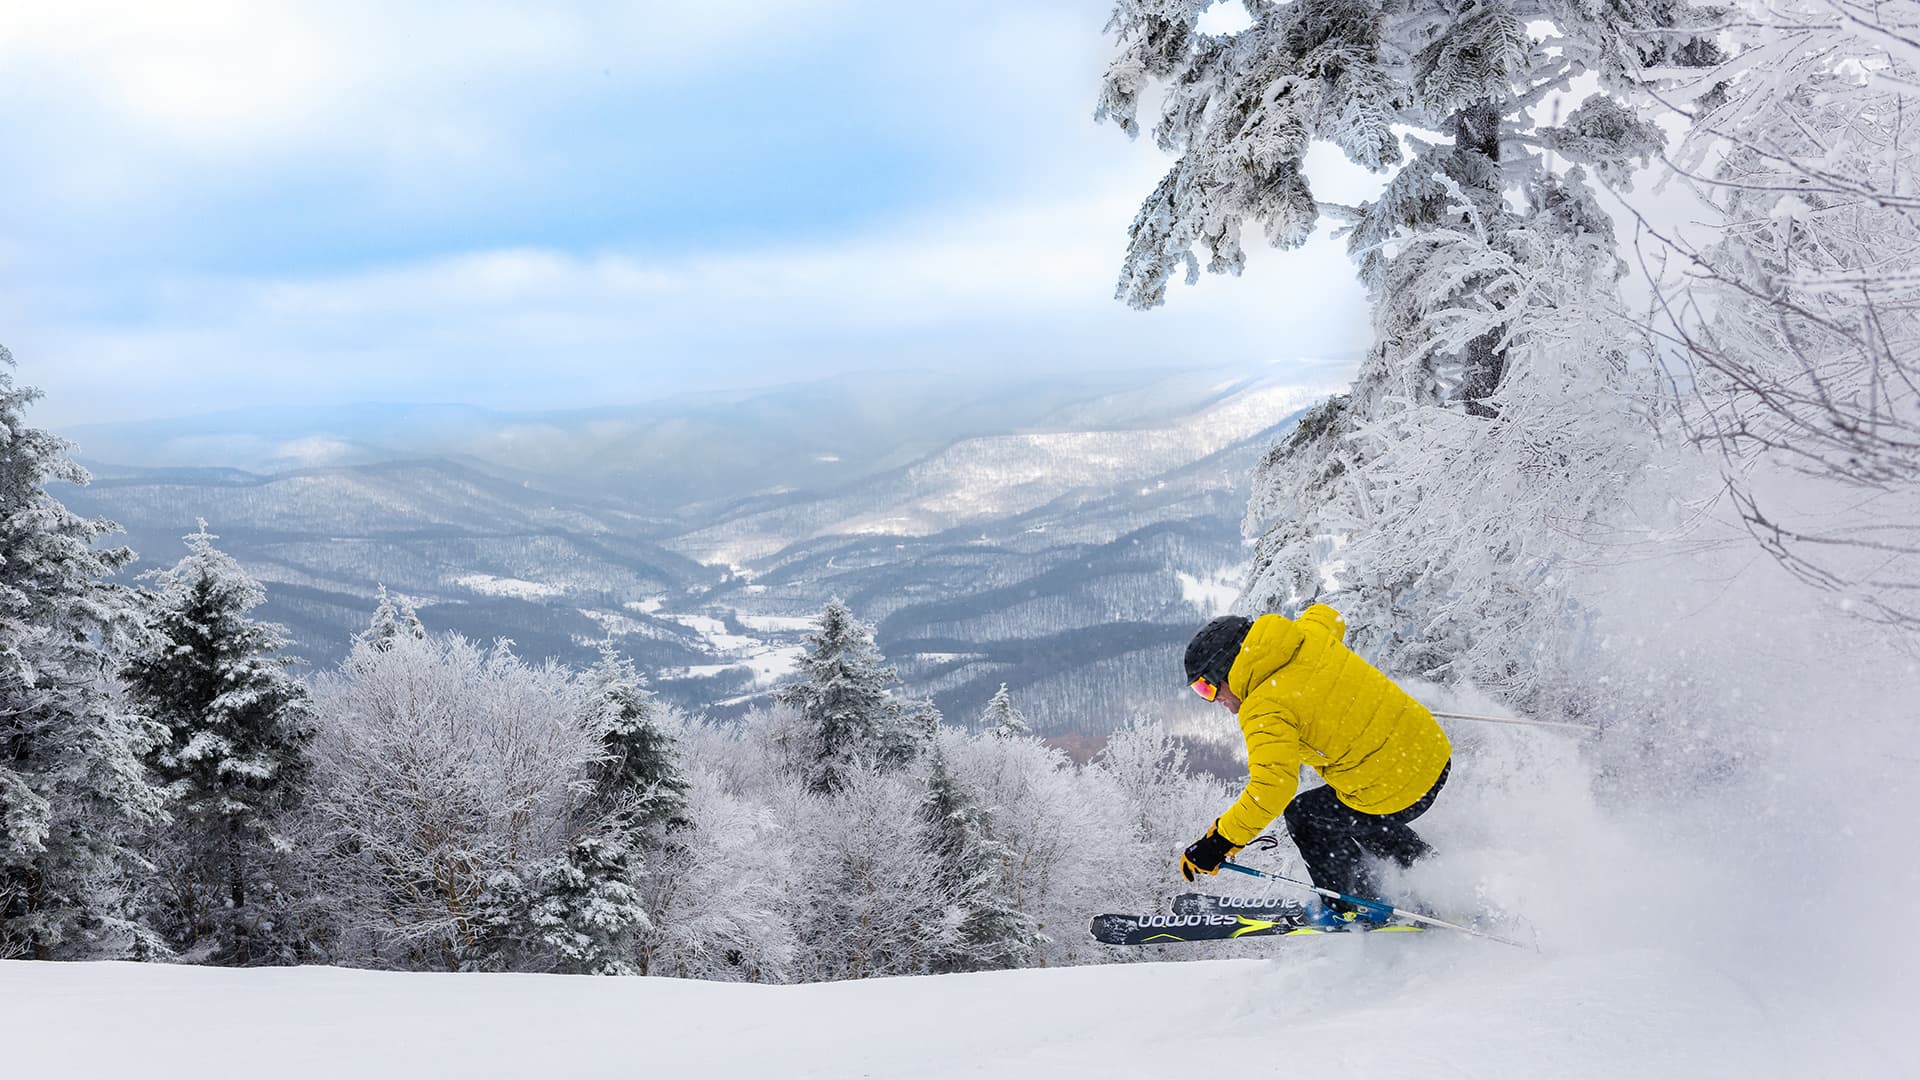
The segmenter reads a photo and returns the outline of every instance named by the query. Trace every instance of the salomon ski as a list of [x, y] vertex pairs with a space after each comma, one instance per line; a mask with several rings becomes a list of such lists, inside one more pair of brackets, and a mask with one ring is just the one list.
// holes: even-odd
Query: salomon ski
[[1305, 923], [1307, 918], [1307, 905], [1297, 900], [1278, 897], [1232, 897], [1189, 892], [1174, 896], [1171, 909], [1178, 914], [1197, 914], [1220, 913], [1249, 915], [1261, 919], [1274, 919], [1291, 922], [1297, 925]]
[[1378, 926], [1362, 921], [1333, 922], [1327, 925], [1309, 925], [1302, 916], [1274, 913], [1265, 916], [1224, 911], [1197, 911], [1189, 913], [1129, 915], [1105, 914], [1092, 918], [1091, 932], [1096, 941], [1113, 945], [1168, 944], [1265, 936], [1286, 936], [1360, 932], [1420, 932], [1417, 926], [1392, 924]]

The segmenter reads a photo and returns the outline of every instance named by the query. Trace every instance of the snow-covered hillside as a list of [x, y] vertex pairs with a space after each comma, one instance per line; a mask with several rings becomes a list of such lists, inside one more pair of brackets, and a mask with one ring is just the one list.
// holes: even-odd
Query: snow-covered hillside
[[80, 1078], [273, 1076], [278, 1080], [408, 1077], [899, 1077], [1102, 1078], [1213, 1075], [1421, 1078], [1725, 1077], [1914, 1076], [1920, 1060], [1895, 1001], [1817, 996], [1791, 983], [1763, 983], [1623, 934], [1607, 946], [1538, 955], [1443, 936], [1293, 939], [1263, 946], [1264, 959], [1129, 965], [775, 987], [562, 976], [393, 974], [318, 968], [241, 971], [172, 966], [0, 963], [0, 1018], [11, 1076]]
[[1142, 427], [999, 434], [960, 440], [912, 464], [822, 498], [801, 501], [779, 498], [743, 503], [740, 510], [672, 540], [671, 547], [705, 563], [743, 563], [766, 557], [804, 538], [843, 534], [917, 537], [967, 524], [1018, 515], [1077, 491], [1107, 492], [1146, 484], [1261, 433], [1338, 388], [1330, 385], [1308, 386], [1251, 383], [1220, 387], [1221, 397], [1201, 409]]

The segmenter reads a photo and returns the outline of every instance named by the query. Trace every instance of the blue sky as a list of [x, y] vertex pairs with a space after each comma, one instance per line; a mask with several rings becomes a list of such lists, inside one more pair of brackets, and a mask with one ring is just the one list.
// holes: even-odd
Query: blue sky
[[0, 24], [0, 123], [9, 136], [8, 198], [0, 205], [0, 339], [20, 360], [19, 377], [48, 391], [36, 419], [57, 425], [293, 403], [432, 400], [546, 408], [634, 401], [676, 392], [897, 366], [990, 371], [1287, 361], [1347, 354], [1365, 345], [1364, 310], [1345, 257], [1326, 239], [1299, 253], [1258, 252], [1246, 277], [1177, 290], [1166, 308], [1143, 315], [1110, 299], [1128, 220], [1169, 160], [1090, 116], [1109, 48], [1102, 0], [985, 1], [956, 8], [874, 2], [516, 5], [201, 2], [189, 5], [20, 4]]

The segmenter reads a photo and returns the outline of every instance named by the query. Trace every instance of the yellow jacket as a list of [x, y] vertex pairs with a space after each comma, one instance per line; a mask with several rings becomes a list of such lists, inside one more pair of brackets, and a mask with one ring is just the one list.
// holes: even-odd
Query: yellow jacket
[[1255, 619], [1227, 678], [1228, 689], [1243, 702], [1237, 716], [1249, 751], [1249, 780], [1243, 794], [1217, 822], [1220, 833], [1228, 842], [1242, 846], [1263, 831], [1296, 795], [1302, 763], [1314, 766], [1344, 805], [1369, 814], [1391, 814], [1414, 804], [1432, 787], [1451, 756], [1450, 742], [1429, 711], [1342, 643], [1346, 624], [1332, 607], [1314, 604], [1296, 620], [1270, 614]]

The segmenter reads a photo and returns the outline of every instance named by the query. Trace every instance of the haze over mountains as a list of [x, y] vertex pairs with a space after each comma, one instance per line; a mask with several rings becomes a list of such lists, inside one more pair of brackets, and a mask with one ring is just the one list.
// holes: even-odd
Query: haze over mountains
[[1105, 733], [1142, 705], [1178, 695], [1178, 654], [1194, 625], [1232, 600], [1247, 556], [1240, 529], [1251, 467], [1303, 408], [1336, 387], [1335, 371], [1307, 386], [1240, 370], [996, 382], [920, 374], [837, 379], [752, 392], [692, 396], [627, 408], [517, 415], [459, 406], [372, 405], [348, 410], [291, 410], [67, 430], [95, 482], [60, 494], [75, 509], [121, 522], [146, 569], [171, 563], [199, 516], [269, 589], [264, 616], [289, 626], [299, 654], [320, 666], [336, 663], [368, 618], [380, 585], [413, 599], [429, 629], [512, 640], [520, 654], [581, 662], [610, 634], [669, 698], [694, 708], [738, 709], [762, 697], [791, 664], [812, 616], [836, 594], [879, 629], [879, 643], [911, 693], [932, 697], [952, 723], [970, 723], [1004, 681], [1041, 733]]

